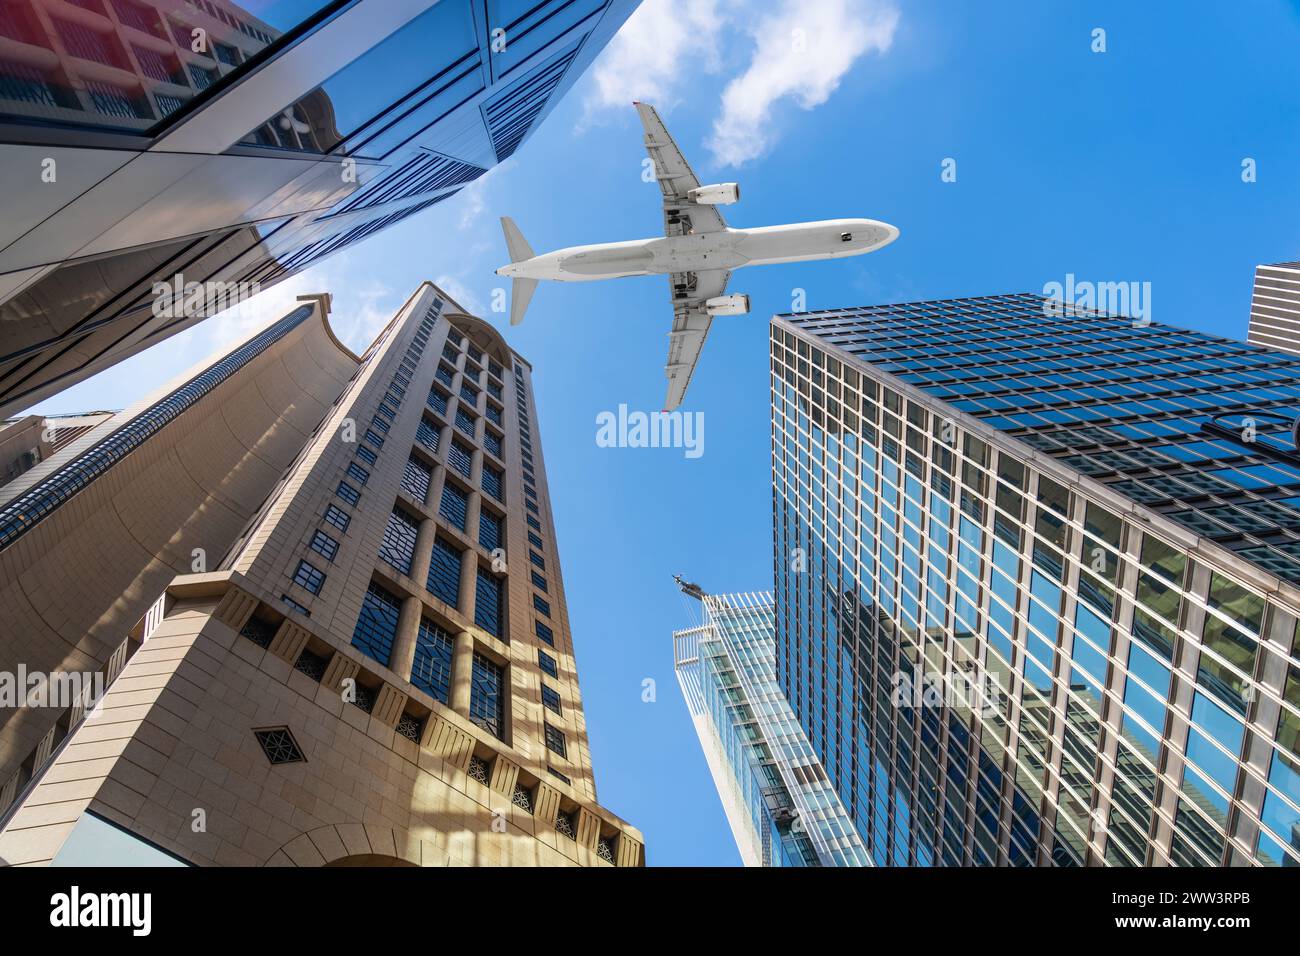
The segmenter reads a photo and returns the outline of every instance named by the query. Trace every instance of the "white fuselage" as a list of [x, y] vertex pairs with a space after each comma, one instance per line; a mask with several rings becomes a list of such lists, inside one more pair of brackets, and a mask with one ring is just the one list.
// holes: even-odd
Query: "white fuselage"
[[507, 265], [496, 270], [498, 275], [513, 278], [562, 281], [591, 281], [630, 276], [737, 269], [745, 266], [848, 257], [871, 252], [895, 240], [900, 230], [886, 223], [864, 219], [840, 219], [746, 229], [729, 228], [716, 232], [569, 247]]

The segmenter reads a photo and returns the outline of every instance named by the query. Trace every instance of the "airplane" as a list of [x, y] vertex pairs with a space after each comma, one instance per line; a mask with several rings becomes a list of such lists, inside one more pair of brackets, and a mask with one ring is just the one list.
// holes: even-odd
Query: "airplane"
[[738, 183], [702, 185], [652, 105], [634, 103], [644, 128], [644, 142], [662, 191], [665, 237], [570, 247], [536, 256], [511, 217], [501, 219], [511, 263], [496, 270], [497, 275], [512, 278], [511, 325], [520, 324], [539, 280], [578, 282], [657, 274], [668, 274], [674, 315], [665, 370], [668, 382], [664, 411], [676, 409], [683, 400], [714, 316], [749, 313], [749, 295], [725, 292], [732, 271], [746, 266], [849, 257], [874, 251], [894, 241], [900, 233], [895, 226], [871, 219], [844, 219], [744, 229], [729, 228], [717, 207], [736, 203], [741, 196]]

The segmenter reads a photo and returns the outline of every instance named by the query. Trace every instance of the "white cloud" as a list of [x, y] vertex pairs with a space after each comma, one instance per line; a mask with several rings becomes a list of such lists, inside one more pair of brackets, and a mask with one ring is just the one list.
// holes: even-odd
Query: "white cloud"
[[[901, 15], [893, 0], [754, 0], [647, 0], [626, 22], [593, 66], [581, 126], [587, 126], [600, 111], [626, 110], [633, 100], [649, 101], [665, 112], [698, 89], [700, 74], [734, 73], [726, 84], [708, 145], [716, 162], [734, 167], [764, 154], [776, 140], [772, 111], [779, 101], [790, 98], [807, 111], [825, 102], [863, 53], [889, 51]], [[735, 36], [752, 40], [752, 47], [743, 51], [726, 42]]]
[[777, 11], [759, 17], [749, 29], [755, 43], [752, 59], [745, 72], [731, 80], [722, 94], [722, 112], [715, 120], [709, 146], [716, 160], [725, 165], [738, 165], [764, 154], [773, 144], [772, 109], [779, 100], [790, 98], [807, 111], [827, 101], [858, 58], [868, 51], [886, 53], [891, 46], [900, 15], [893, 3], [874, 0], [820, 0], [816, 3], [785, 0]]
[[608, 108], [628, 108], [633, 101], [649, 102], [666, 111], [699, 71], [717, 72], [720, 67], [719, 41], [735, 10], [743, 5], [735, 0], [646, 0], [632, 15], [613, 38], [591, 69], [591, 88], [585, 103], [584, 123], [589, 122], [596, 112]]

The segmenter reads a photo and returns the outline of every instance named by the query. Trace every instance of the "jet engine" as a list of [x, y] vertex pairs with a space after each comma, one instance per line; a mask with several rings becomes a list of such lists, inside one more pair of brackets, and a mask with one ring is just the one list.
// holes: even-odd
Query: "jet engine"
[[701, 186], [688, 191], [687, 196], [689, 201], [696, 204], [717, 205], [728, 205], [738, 202], [740, 195], [739, 185], [735, 182]]
[[747, 314], [750, 310], [750, 297], [746, 294], [731, 294], [715, 297], [706, 300], [705, 307], [710, 316]]

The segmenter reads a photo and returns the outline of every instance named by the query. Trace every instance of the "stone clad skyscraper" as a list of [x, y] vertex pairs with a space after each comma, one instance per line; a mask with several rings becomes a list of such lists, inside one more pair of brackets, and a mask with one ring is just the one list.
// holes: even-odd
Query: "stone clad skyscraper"
[[458, 311], [438, 289], [425, 283], [360, 358], [321, 420], [214, 570], [174, 578], [133, 632], [139, 644], [116, 675], [97, 714], [81, 721], [36, 776], [0, 829], [0, 856], [11, 862], [58, 861], [106, 844], [105, 823], [129, 832], [134, 841], [199, 864], [642, 864], [642, 837], [597, 804], [531, 388], [531, 369], [487, 323]]

